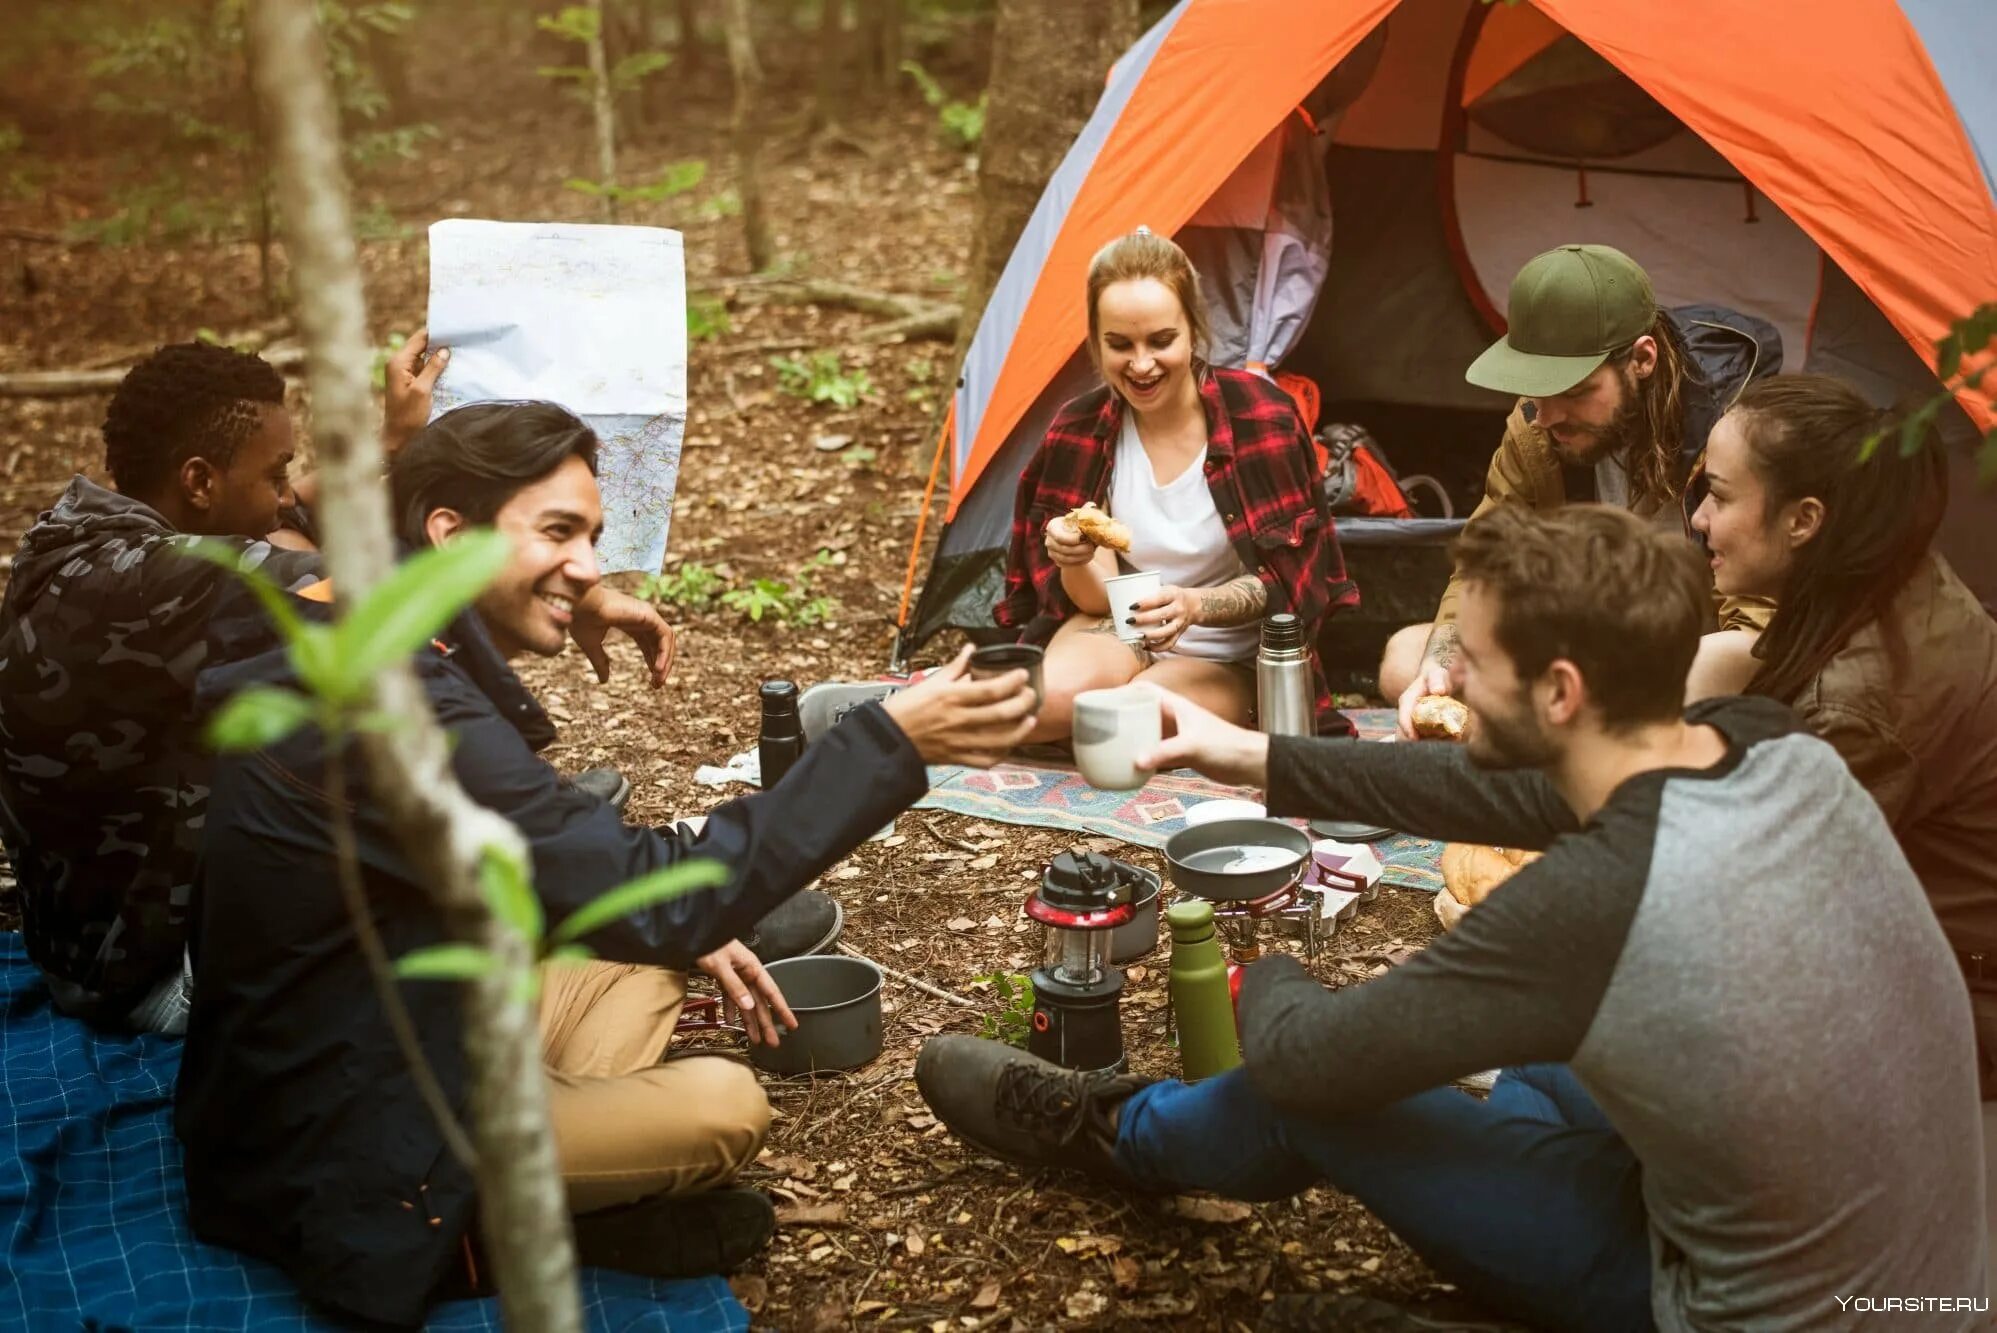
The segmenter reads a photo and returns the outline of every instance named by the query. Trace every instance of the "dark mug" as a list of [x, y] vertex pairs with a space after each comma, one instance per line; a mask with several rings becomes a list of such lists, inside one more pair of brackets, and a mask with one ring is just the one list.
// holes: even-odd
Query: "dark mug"
[[1044, 702], [1042, 675], [1044, 651], [1040, 646], [1021, 644], [995, 644], [979, 647], [973, 651], [968, 666], [968, 675], [974, 679], [988, 679], [1022, 668], [1028, 672], [1028, 683], [1034, 694], [1036, 713]]

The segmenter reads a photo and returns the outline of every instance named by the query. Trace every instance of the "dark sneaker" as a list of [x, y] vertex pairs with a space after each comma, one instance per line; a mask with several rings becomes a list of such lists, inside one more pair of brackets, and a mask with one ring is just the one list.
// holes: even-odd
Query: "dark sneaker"
[[929, 1039], [921, 1050], [915, 1072], [919, 1090], [929, 1106], [961, 1140], [992, 1155], [1027, 1166], [1067, 1168], [1128, 1187], [1134, 1184], [1113, 1162], [1113, 1108], [1153, 1080], [1129, 1075], [1074, 1072], [995, 1040], [948, 1034]]
[[629, 780], [613, 767], [593, 767], [564, 780], [569, 786], [597, 797], [620, 812], [625, 808], [632, 790]]
[[764, 916], [742, 942], [765, 964], [791, 958], [830, 951], [843, 928], [843, 909], [835, 899], [818, 890], [802, 890]]
[[1265, 1307], [1257, 1326], [1257, 1333], [1316, 1333], [1320, 1330], [1336, 1329], [1359, 1333], [1531, 1333], [1525, 1326], [1474, 1315], [1461, 1316], [1443, 1311], [1419, 1309], [1360, 1295], [1325, 1293], [1281, 1295]]
[[729, 1272], [764, 1250], [775, 1230], [775, 1212], [768, 1198], [756, 1190], [731, 1187], [698, 1193], [654, 1196], [631, 1204], [579, 1215], [573, 1219], [578, 1258], [581, 1263], [659, 1279], [687, 1278]]

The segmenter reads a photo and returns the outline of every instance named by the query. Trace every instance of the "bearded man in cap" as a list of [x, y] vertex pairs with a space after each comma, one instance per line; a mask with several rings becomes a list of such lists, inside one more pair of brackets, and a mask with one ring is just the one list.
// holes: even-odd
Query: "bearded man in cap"
[[[1474, 361], [1465, 374], [1469, 383], [1519, 397], [1491, 462], [1478, 515], [1507, 502], [1542, 511], [1575, 502], [1604, 502], [1690, 533], [1688, 516], [1697, 502], [1699, 464], [1710, 428], [1749, 381], [1779, 371], [1782, 354], [1778, 331], [1764, 320], [1715, 306], [1658, 307], [1648, 275], [1629, 256], [1607, 245], [1574, 244], [1537, 255], [1514, 278], [1508, 298], [1508, 332]], [[1427, 694], [1450, 694], [1450, 668], [1456, 660], [1460, 579], [1452, 575], [1432, 624], [1405, 627], [1390, 639], [1378, 673], [1382, 694], [1399, 700], [1401, 736], [1413, 739], [1413, 703]], [[1762, 599], [1718, 598], [1711, 630], [1764, 627], [1772, 607]]]

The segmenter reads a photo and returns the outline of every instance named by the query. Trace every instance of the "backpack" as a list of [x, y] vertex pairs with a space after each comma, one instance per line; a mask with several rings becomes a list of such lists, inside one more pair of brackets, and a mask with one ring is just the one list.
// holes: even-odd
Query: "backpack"
[[1361, 425], [1332, 422], [1316, 434], [1328, 506], [1334, 515], [1383, 517], [1405, 519], [1416, 516], [1392, 469], [1386, 464], [1373, 437]]

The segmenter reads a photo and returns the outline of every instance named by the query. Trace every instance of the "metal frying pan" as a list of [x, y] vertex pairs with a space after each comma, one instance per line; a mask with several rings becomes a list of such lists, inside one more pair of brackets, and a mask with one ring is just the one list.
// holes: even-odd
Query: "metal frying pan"
[[1186, 893], [1212, 901], [1251, 901], [1269, 896], [1295, 883], [1310, 863], [1311, 841], [1306, 833], [1292, 825], [1273, 819], [1230, 819], [1189, 827], [1170, 837], [1164, 849], [1172, 884]]

